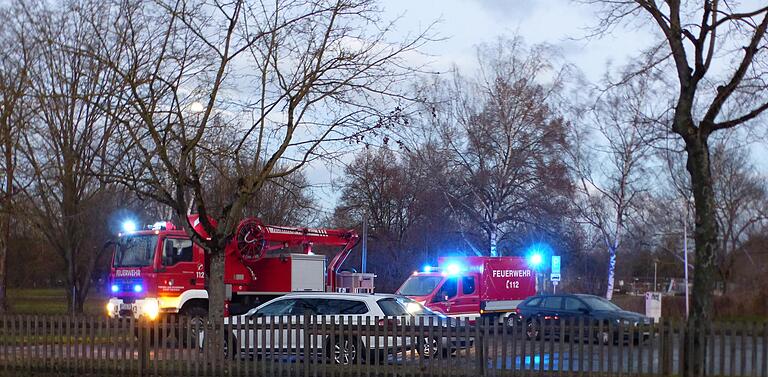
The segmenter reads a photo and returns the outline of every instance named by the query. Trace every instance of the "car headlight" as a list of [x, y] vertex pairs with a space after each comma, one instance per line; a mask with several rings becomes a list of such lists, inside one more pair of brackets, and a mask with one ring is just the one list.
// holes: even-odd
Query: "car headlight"
[[142, 315], [146, 316], [149, 320], [154, 320], [158, 317], [159, 313], [159, 305], [157, 300], [153, 299], [149, 299], [144, 301], [141, 307]]
[[106, 309], [108, 317], [113, 317], [114, 315], [114, 307], [111, 303], [107, 303], [106, 305]]

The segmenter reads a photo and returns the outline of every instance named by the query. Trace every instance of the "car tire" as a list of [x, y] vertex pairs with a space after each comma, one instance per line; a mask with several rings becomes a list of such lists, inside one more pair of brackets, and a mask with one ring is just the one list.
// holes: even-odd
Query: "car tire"
[[526, 338], [530, 340], [535, 340], [539, 339], [541, 335], [540, 331], [541, 327], [538, 320], [533, 319], [526, 322], [526, 326], [525, 330], [526, 334]]
[[[427, 359], [436, 357], [439, 350], [440, 350], [440, 346], [437, 338], [423, 337], [419, 342], [417, 346], [417, 351], [421, 357]], [[442, 349], [443, 357], [447, 356], [448, 350], [446, 349]]]
[[[224, 350], [224, 358], [234, 360], [240, 353], [238, 340], [235, 334], [227, 332], [224, 335], [223, 352]], [[229, 352], [230, 348], [233, 348], [232, 352]]]
[[609, 331], [604, 330], [602, 331], [596, 332], [595, 337], [595, 341], [599, 344], [604, 345], [608, 345], [612, 343], [611, 340], [612, 337]]
[[340, 337], [336, 337], [332, 343], [330, 337], [325, 341], [326, 347], [326, 355], [331, 363], [339, 365], [353, 365], [357, 363], [359, 357], [364, 360], [363, 356], [364, 352], [362, 344], [355, 338]]

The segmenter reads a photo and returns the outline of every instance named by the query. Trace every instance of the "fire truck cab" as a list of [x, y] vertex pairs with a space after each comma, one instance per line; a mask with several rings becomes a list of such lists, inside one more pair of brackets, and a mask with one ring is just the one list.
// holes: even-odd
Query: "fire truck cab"
[[[373, 274], [361, 274], [354, 279], [349, 279], [350, 273], [337, 271], [357, 241], [357, 236], [353, 231], [343, 230], [300, 228], [264, 225], [255, 219], [247, 219], [239, 226], [235, 238], [225, 251], [225, 273], [226, 301], [225, 314], [232, 315], [242, 313], [270, 299], [292, 292], [320, 292], [328, 290], [344, 290], [354, 292], [373, 292]], [[208, 310], [207, 280], [209, 272], [208, 256], [203, 248], [192, 241], [184, 230], [169, 222], [159, 222], [145, 229], [120, 234], [113, 255], [109, 286], [111, 297], [106, 306], [109, 317], [129, 317], [154, 319], [163, 314], [178, 313], [194, 316], [205, 316]], [[326, 264], [326, 257], [312, 253], [312, 244], [343, 247], [332, 259], [330, 264]], [[356, 281], [356, 287], [339, 287], [339, 281]], [[199, 222], [192, 215], [188, 221], [199, 228]], [[297, 248], [300, 252], [288, 252]]]
[[535, 271], [529, 267], [525, 259], [516, 257], [453, 257], [451, 258], [439, 258], [437, 267], [425, 266], [422, 271], [415, 271], [396, 292], [418, 301], [430, 309], [452, 317], [466, 317], [473, 318], [483, 315], [505, 317], [515, 312], [518, 304], [526, 298], [535, 294]]

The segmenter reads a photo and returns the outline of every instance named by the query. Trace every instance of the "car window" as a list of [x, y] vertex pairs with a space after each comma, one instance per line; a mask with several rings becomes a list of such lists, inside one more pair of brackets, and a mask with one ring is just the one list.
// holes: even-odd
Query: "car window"
[[441, 287], [437, 297], [447, 297], [448, 299], [452, 298], [456, 296], [458, 291], [458, 278], [448, 278]]
[[621, 309], [617, 306], [611, 302], [603, 298], [598, 297], [594, 296], [586, 296], [582, 298], [593, 310], [604, 311], [620, 311]]
[[545, 297], [543, 300], [542, 304], [542, 308], [549, 309], [560, 309], [561, 307], [562, 298], [560, 297]]
[[537, 297], [531, 299], [523, 305], [526, 306], [531, 307], [535, 307], [539, 305], [541, 303], [542, 299], [543, 298]]
[[587, 309], [586, 305], [582, 302], [576, 298], [566, 297], [565, 300], [565, 309], [574, 311], [583, 309]]
[[403, 305], [394, 298], [385, 298], [377, 301], [377, 303], [382, 311], [386, 316], [403, 316], [409, 314], [405, 306]]
[[468, 295], [474, 293], [476, 288], [475, 280], [475, 276], [466, 276], [462, 278], [462, 294]]
[[356, 300], [330, 299], [312, 298], [314, 299], [302, 299], [303, 311], [295, 314], [300, 315], [306, 314], [328, 315], [341, 315], [364, 314], [368, 312], [368, 308], [365, 302]]
[[293, 299], [284, 299], [286, 300], [281, 300], [270, 303], [258, 310], [259, 314], [267, 316], [290, 315], [293, 307], [296, 303], [297, 300]]

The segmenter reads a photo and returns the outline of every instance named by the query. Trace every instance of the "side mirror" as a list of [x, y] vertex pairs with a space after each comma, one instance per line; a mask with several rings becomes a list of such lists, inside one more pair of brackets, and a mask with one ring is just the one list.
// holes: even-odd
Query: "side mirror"
[[437, 296], [436, 294], [432, 300], [433, 303], [435, 303], [447, 301], [447, 295], [443, 295], [439, 294]]

